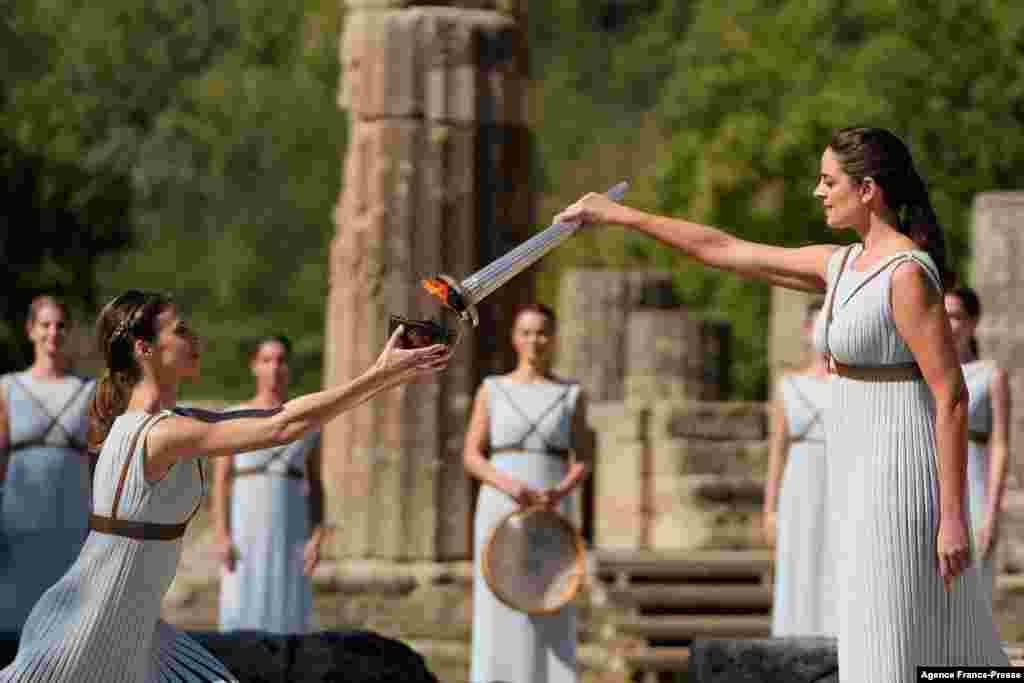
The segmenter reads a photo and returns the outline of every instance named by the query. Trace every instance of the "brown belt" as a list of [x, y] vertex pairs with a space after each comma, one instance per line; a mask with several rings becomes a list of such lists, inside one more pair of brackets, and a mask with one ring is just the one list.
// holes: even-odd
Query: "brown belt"
[[892, 382], [918, 380], [922, 377], [919, 367], [916, 363], [910, 363], [883, 365], [863, 366], [847, 365], [832, 359], [832, 372], [838, 376], [857, 381], [874, 382]]
[[516, 446], [507, 446], [490, 449], [490, 454], [505, 453], [536, 453], [561, 457], [566, 457], [572, 452], [568, 449], [550, 449], [524, 448]]
[[969, 441], [982, 446], [988, 445], [990, 438], [990, 434], [983, 432], [969, 430], [967, 437]]
[[300, 469], [291, 465], [284, 471], [276, 470], [272, 470], [266, 466], [258, 465], [253, 466], [235, 468], [232, 474], [235, 478], [255, 475], [260, 474], [276, 475], [288, 478], [301, 479], [305, 478], [304, 472]]
[[183, 536], [188, 525], [188, 521], [176, 524], [165, 524], [133, 521], [118, 519], [90, 514], [89, 519], [89, 528], [97, 532], [122, 536], [138, 540], [174, 540]]

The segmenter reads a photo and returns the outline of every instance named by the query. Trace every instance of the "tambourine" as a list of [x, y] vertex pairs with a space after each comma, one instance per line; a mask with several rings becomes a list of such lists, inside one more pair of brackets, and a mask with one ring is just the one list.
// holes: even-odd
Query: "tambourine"
[[508, 607], [533, 615], [553, 614], [573, 600], [581, 585], [584, 573], [584, 545], [579, 532], [573, 524], [561, 514], [545, 506], [533, 506], [508, 513], [491, 531], [481, 554], [481, 569], [486, 582], [494, 595]]

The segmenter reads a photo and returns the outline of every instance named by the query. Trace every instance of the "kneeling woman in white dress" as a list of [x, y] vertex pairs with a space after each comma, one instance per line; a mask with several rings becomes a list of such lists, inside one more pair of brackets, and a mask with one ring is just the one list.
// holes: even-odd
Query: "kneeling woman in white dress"
[[161, 601], [176, 573], [185, 529], [201, 502], [205, 486], [200, 459], [289, 443], [386, 389], [443, 368], [449, 358], [446, 346], [409, 350], [398, 349], [396, 332], [373, 367], [348, 384], [293, 399], [276, 410], [255, 410], [232, 414], [181, 414], [175, 410], [179, 381], [199, 375], [199, 340], [169, 298], [161, 294], [131, 290], [106, 304], [98, 319], [98, 342], [105, 356], [107, 370], [98, 385], [91, 412], [90, 446], [102, 446], [96, 468], [90, 531], [80, 555], [64, 576], [41, 596], [26, 621], [15, 660], [0, 673], [0, 682], [93, 683], [155, 683], [161, 681], [234, 681], [217, 660], [182, 633], [160, 620]]
[[975, 540], [975, 561], [978, 565], [982, 585], [990, 600], [994, 587], [994, 571], [993, 552], [998, 535], [1000, 513], [1009, 463], [1010, 396], [1008, 372], [993, 361], [980, 359], [975, 333], [981, 314], [980, 300], [972, 288], [962, 287], [945, 294], [944, 301], [968, 390], [968, 442], [967, 479], [970, 520]]
[[488, 377], [477, 392], [465, 441], [464, 464], [469, 474], [481, 482], [474, 520], [474, 569], [471, 683], [573, 683], [576, 679], [576, 611], [570, 604], [552, 615], [532, 615], [512, 609], [498, 600], [487, 585], [481, 569], [480, 553], [494, 526], [515, 509], [541, 504], [553, 507], [571, 519], [575, 505], [573, 492], [586, 475], [584, 466], [571, 467], [568, 456], [574, 448], [579, 457], [586, 422], [584, 400], [578, 384], [551, 375], [550, 364], [556, 321], [552, 310], [533, 303], [519, 310], [513, 322], [512, 341], [519, 360], [516, 369], [508, 375]]
[[816, 300], [808, 307], [803, 330], [808, 362], [804, 370], [779, 377], [776, 395], [771, 405], [772, 427], [764, 507], [764, 529], [766, 537], [775, 544], [774, 586], [771, 631], [772, 636], [816, 636], [832, 634], [829, 582], [831, 553], [827, 549], [828, 495], [825, 439], [826, 433], [826, 414], [830, 396], [829, 375], [824, 357], [813, 350], [813, 333], [815, 321], [822, 307], [822, 300]]
[[[221, 631], [258, 630], [281, 634], [301, 634], [310, 631], [312, 616], [312, 595], [311, 576], [319, 561], [323, 532], [324, 489], [321, 478], [319, 432], [311, 432], [295, 442], [217, 459], [212, 501], [218, 548], [222, 563], [219, 624]], [[287, 338], [274, 335], [258, 342], [248, 360], [257, 386], [254, 398], [238, 409], [277, 409], [286, 402], [289, 384], [291, 344]]]

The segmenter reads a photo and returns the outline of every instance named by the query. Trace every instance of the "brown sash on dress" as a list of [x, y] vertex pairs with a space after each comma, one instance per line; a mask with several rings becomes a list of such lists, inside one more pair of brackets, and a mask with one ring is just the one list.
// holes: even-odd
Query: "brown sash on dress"
[[[133, 436], [128, 455], [125, 460], [115, 493], [110, 517], [93, 514], [89, 515], [89, 528], [98, 532], [140, 540], [174, 540], [183, 536], [188, 525], [200, 509], [202, 501], [202, 492], [191, 514], [183, 522], [172, 524], [133, 521], [118, 519], [117, 516], [119, 503], [130, 465], [140, 436], [158, 416], [154, 415], [147, 418]], [[202, 466], [197, 458], [196, 462], [201, 482], [201, 491], [205, 491], [205, 480]]]

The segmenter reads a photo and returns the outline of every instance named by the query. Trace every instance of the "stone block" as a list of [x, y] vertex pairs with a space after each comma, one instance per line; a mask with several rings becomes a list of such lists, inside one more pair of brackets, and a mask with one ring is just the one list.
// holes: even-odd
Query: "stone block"
[[603, 446], [599, 437], [599, 445], [595, 455], [594, 488], [594, 541], [596, 546], [603, 548], [615, 548], [634, 549], [642, 547], [645, 532], [644, 525], [646, 516], [642, 475], [643, 444], [635, 442], [612, 442], [612, 446]]
[[652, 462], [652, 471], [655, 476], [663, 475], [676, 476], [710, 475], [763, 478], [767, 463], [767, 441], [720, 441], [701, 439], [677, 438], [651, 442]]
[[644, 409], [638, 409], [628, 406], [623, 402], [589, 402], [588, 407], [588, 423], [595, 432], [601, 443], [641, 441], [647, 438], [648, 411]]
[[677, 401], [688, 397], [697, 398], [700, 392], [700, 375], [703, 366], [700, 322], [691, 319], [680, 307], [664, 309], [643, 308], [629, 312], [627, 319], [627, 364], [625, 370], [625, 396], [628, 403], [639, 405], [654, 404], [664, 400]]
[[754, 545], [759, 503], [749, 500], [713, 500], [706, 495], [707, 488], [712, 485], [727, 486], [727, 481], [715, 476], [693, 477], [669, 475], [654, 475], [652, 483], [652, 495], [651, 548], [661, 550], [690, 550], [720, 548], [745, 548]]
[[650, 430], [652, 440], [684, 438], [725, 441], [752, 441], [764, 439], [767, 435], [767, 419], [766, 404], [758, 402], [664, 401], [652, 405]]
[[726, 683], [784, 681], [788, 683], [838, 683], [838, 658], [835, 640], [831, 638], [776, 638], [772, 639], [696, 640], [690, 645], [690, 677], [696, 683]]
[[578, 380], [593, 401], [622, 401], [625, 397], [625, 381], [628, 359], [628, 314], [643, 304], [644, 292], [653, 287], [671, 287], [672, 275], [671, 271], [643, 271], [629, 272], [598, 269], [571, 269], [562, 274], [558, 308], [561, 320], [558, 365], [560, 372]]

